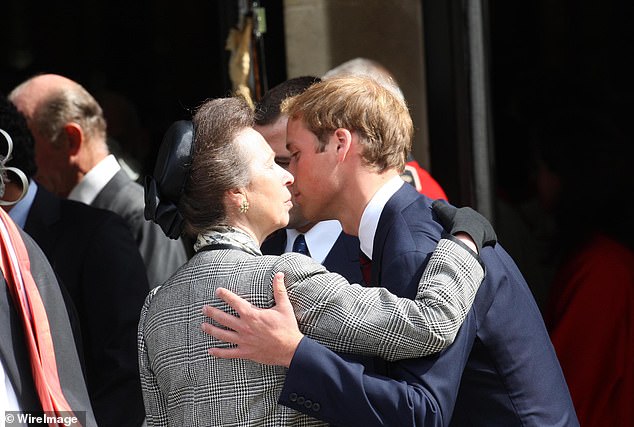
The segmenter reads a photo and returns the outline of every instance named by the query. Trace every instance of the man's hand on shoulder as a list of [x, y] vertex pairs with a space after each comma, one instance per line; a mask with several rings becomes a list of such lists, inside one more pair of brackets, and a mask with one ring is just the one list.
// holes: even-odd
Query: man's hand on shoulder
[[206, 333], [220, 340], [237, 345], [231, 348], [211, 348], [207, 351], [213, 356], [221, 358], [236, 358], [247, 359], [264, 364], [289, 367], [295, 352], [303, 336], [299, 329], [283, 280], [283, 273], [276, 273], [273, 282], [273, 291], [276, 305], [269, 309], [262, 309], [254, 306], [244, 299], [224, 288], [219, 288], [215, 294], [224, 301], [238, 313], [237, 317], [210, 306], [203, 307], [203, 313], [212, 320], [228, 329], [215, 326], [210, 323], [203, 323], [200, 328]]

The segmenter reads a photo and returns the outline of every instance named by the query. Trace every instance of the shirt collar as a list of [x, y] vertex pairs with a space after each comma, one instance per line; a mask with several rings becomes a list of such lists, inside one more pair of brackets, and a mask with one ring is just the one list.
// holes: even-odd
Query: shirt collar
[[400, 176], [396, 175], [385, 183], [374, 195], [366, 207], [361, 218], [359, 228], [359, 235], [360, 247], [364, 254], [370, 259], [372, 259], [373, 251], [373, 243], [381, 214], [385, 206], [389, 200], [401, 187], [404, 183]]
[[92, 203], [99, 193], [112, 178], [121, 168], [114, 155], [110, 154], [94, 166], [72, 190], [68, 196], [68, 199], [79, 201], [88, 204]]
[[[317, 262], [322, 264], [337, 240], [342, 230], [341, 224], [336, 220], [327, 220], [319, 222], [304, 234], [307, 246], [311, 257]], [[301, 233], [294, 229], [286, 229], [287, 239], [285, 252], [291, 252], [294, 240]]]
[[28, 216], [30, 210], [35, 198], [38, 188], [37, 184], [33, 180], [29, 180], [29, 186], [26, 194], [19, 202], [12, 206], [11, 210], [9, 211], [9, 215], [12, 219], [20, 228], [24, 229]]

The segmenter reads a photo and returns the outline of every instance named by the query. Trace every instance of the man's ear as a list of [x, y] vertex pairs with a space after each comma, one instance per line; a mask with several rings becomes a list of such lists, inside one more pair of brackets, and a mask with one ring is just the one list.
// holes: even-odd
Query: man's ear
[[352, 142], [352, 133], [347, 129], [343, 128], [339, 128], [334, 131], [334, 142], [336, 145], [337, 157], [339, 161], [344, 161], [348, 155], [350, 151]]
[[84, 136], [83, 131], [80, 125], [74, 122], [70, 122], [63, 126], [65, 127], [63, 129], [65, 135], [68, 142], [68, 150], [69, 156], [73, 156], [77, 155], [84, 141]]

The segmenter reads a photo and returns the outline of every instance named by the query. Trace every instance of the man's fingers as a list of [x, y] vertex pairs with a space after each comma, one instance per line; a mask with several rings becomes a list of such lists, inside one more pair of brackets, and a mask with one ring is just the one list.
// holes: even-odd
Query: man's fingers
[[227, 289], [223, 288], [218, 288], [216, 291], [216, 296], [227, 303], [231, 307], [240, 315], [241, 315], [247, 310], [251, 309], [253, 306], [249, 302], [232, 292]]
[[215, 321], [219, 324], [233, 330], [237, 330], [240, 326], [239, 318], [231, 314], [225, 312], [217, 308], [207, 305], [202, 310], [204, 315]]
[[290, 302], [286, 288], [284, 282], [284, 273], [280, 272], [275, 274], [272, 285], [275, 302], [277, 307], [292, 310], [292, 306]]
[[201, 328], [204, 332], [221, 341], [228, 342], [228, 343], [237, 344], [239, 340], [239, 335], [234, 331], [221, 328], [215, 326], [208, 323], [202, 323]]
[[212, 348], [208, 349], [208, 353], [213, 356], [220, 358], [227, 359], [236, 359], [245, 358], [242, 351], [237, 347], [232, 348]]

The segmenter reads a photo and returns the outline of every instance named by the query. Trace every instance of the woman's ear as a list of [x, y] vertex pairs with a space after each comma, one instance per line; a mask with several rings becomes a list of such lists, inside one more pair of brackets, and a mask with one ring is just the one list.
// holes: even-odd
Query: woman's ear
[[230, 210], [239, 210], [247, 198], [246, 191], [242, 188], [238, 188], [236, 189], [231, 189], [226, 191], [226, 197], [228, 202], [228, 206]]

